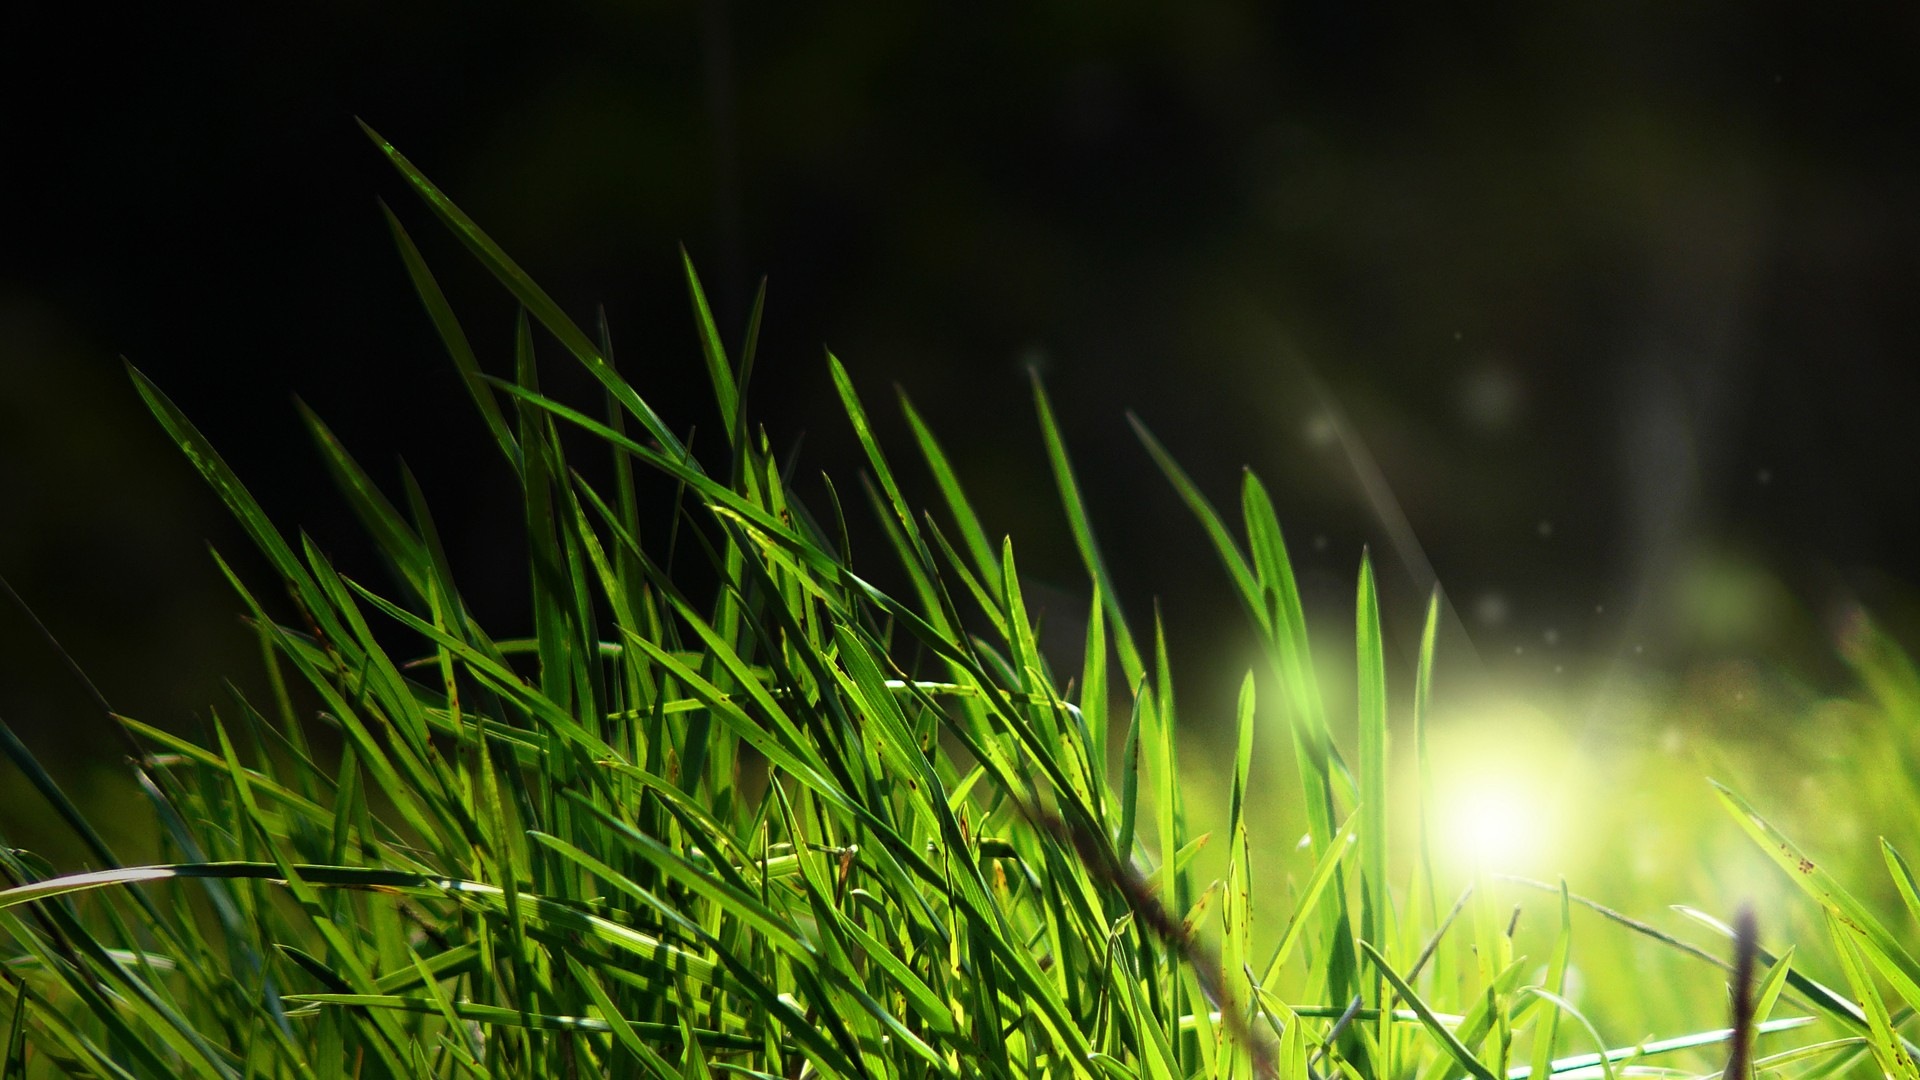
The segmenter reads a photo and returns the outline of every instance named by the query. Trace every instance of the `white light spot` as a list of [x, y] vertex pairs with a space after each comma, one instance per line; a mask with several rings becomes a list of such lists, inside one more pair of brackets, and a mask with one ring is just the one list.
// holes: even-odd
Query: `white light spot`
[[1459, 855], [1481, 865], [1505, 866], [1524, 861], [1538, 846], [1541, 839], [1541, 812], [1524, 794], [1509, 788], [1483, 783], [1463, 793], [1454, 800], [1445, 815], [1449, 840]]
[[1326, 551], [1329, 545], [1329, 538], [1324, 534], [1319, 534], [1314, 537], [1312, 543], [1313, 547], [1316, 552], [1322, 552]]
[[1542, 637], [1543, 643], [1550, 647], [1557, 646], [1560, 639], [1559, 633], [1556, 628], [1549, 627], [1543, 632]]
[[1549, 520], [1542, 519], [1537, 525], [1536, 530], [1537, 534], [1543, 539], [1552, 537], [1554, 530], [1554, 524]]
[[1773, 477], [1770, 469], [1763, 467], [1758, 469], [1755, 475], [1756, 483], [1762, 486], [1770, 485]]

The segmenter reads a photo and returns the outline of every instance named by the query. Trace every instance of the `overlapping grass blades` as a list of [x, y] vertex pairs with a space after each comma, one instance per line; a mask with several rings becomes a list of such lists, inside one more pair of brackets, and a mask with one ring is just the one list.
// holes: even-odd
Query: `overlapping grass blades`
[[[1560, 889], [1561, 936], [1538, 984], [1478, 885], [1471, 920], [1442, 912], [1427, 832], [1410, 860], [1391, 853], [1390, 667], [1370, 565], [1357, 578], [1358, 717], [1335, 725], [1320, 696], [1301, 598], [1270, 497], [1247, 473], [1237, 534], [1141, 424], [1141, 440], [1210, 537], [1264, 647], [1268, 672], [1244, 679], [1232, 732], [1224, 881], [1201, 885], [1181, 780], [1181, 736], [1163, 627], [1136, 628], [1105, 566], [1050, 400], [1036, 377], [1034, 407], [1091, 598], [1086, 646], [1065, 678], [1039, 646], [1011, 541], [993, 542], [930, 428], [900, 400], [945, 519], [917, 511], [839, 361], [827, 366], [868, 464], [868, 495], [911, 596], [893, 597], [850, 564], [837, 517], [810, 513], [747, 415], [759, 304], [736, 362], [688, 265], [699, 347], [726, 429], [726, 467], [709, 469], [617, 369], [605, 325], [589, 335], [414, 167], [375, 134], [377, 147], [520, 306], [511, 379], [489, 374], [399, 215], [385, 211], [407, 273], [521, 490], [532, 626], [498, 639], [473, 620], [419, 487], [388, 496], [315, 415], [305, 416], [324, 458], [393, 573], [385, 587], [344, 575], [309, 538], [281, 533], [219, 453], [148, 378], [132, 378], [164, 428], [234, 513], [279, 578], [271, 595], [230, 575], [266, 653], [273, 699], [264, 711], [237, 693], [191, 735], [120, 717], [143, 751], [134, 765], [170, 862], [123, 868], [18, 739], [0, 746], [67, 818], [106, 869], [62, 877], [22, 852], [0, 851], [5, 1075], [69, 1073], [118, 1077], [709, 1076], [1480, 1078], [1556, 1074], [1723, 1041], [1724, 1030], [1560, 1060], [1565, 1001], [1571, 895]], [[1254, 887], [1286, 854], [1247, 796], [1271, 767], [1268, 715], [1286, 727], [1310, 833], [1287, 895]], [[1902, 1062], [1889, 1020], [1811, 993], [1781, 959], [1761, 992], [1761, 1019], [1785, 986], [1862, 1032], [1839, 1047]], [[590, 410], [541, 392], [536, 328], [598, 379], [606, 400]], [[1819, 893], [1908, 1002], [1919, 969], [1833, 888]], [[1422, 800], [1432, 788], [1425, 744], [1440, 603], [1433, 599], [1419, 649], [1412, 718]], [[641, 512], [634, 470], [662, 473], [680, 494], [667, 513]], [[611, 491], [574, 464], [586, 453], [611, 455]]]

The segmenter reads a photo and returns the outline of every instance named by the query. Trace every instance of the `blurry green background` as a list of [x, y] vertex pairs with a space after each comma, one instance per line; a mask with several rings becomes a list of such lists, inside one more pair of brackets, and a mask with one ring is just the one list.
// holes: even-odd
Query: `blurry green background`
[[[1532, 762], [1592, 778], [1567, 818], [1593, 823], [1661, 793], [1704, 808], [1703, 767], [1731, 756], [1790, 790], [1796, 770], [1856, 744], [1807, 726], [1853, 685], [1832, 641], [1862, 604], [1899, 640], [1916, 641], [1920, 258], [1920, 147], [1908, 102], [1920, 95], [1920, 19], [1911, 5], [1754, 3], [1416, 6], [1340, 3], [889, 5], [711, 3], [373, 4], [126, 10], [106, 35], [47, 5], [9, 14], [0, 54], [0, 567], [124, 713], [183, 727], [257, 664], [203, 543], [255, 569], [241, 537], [138, 405], [118, 358], [144, 368], [202, 425], [283, 524], [307, 529], [353, 573], [379, 573], [299, 430], [292, 397], [309, 402], [384, 480], [403, 454], [428, 490], [467, 592], [502, 635], [524, 618], [524, 564], [500, 469], [394, 256], [375, 196], [413, 223], [489, 366], [505, 371], [514, 311], [410, 198], [351, 121], [361, 115], [432, 176], [583, 321], [604, 304], [622, 365], [672, 423], [712, 430], [675, 245], [687, 246], [731, 328], [763, 273], [771, 296], [753, 396], [776, 444], [800, 443], [800, 476], [858, 469], [821, 354], [834, 348], [903, 452], [888, 384], [904, 385], [941, 434], [991, 527], [1017, 537], [1030, 598], [1073, 650], [1088, 591], [1058, 514], [1025, 382], [1029, 365], [1047, 378], [1126, 604], [1167, 618], [1197, 773], [1251, 649], [1215, 558], [1123, 422], [1133, 408], [1219, 502], [1232, 505], [1244, 464], [1274, 491], [1330, 664], [1351, 641], [1352, 578], [1364, 544], [1377, 555], [1398, 689], [1410, 670], [1422, 601], [1436, 574], [1451, 601], [1439, 685], [1454, 737], [1534, 747]], [[0, 610], [0, 713], [83, 793], [111, 799], [112, 733], [17, 610]], [[1702, 866], [1685, 848], [1613, 833], [1621, 882], [1633, 857]], [[31, 838], [33, 809], [7, 772], [5, 813]]]

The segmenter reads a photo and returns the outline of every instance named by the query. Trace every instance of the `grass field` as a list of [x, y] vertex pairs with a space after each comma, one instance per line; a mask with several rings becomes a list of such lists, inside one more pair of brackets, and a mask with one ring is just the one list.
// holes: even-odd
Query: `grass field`
[[[5, 1076], [1267, 1077], [1368, 1080], [1776, 1073], [1815, 1078], [1861, 1069], [1920, 1080], [1903, 1033], [1920, 1001], [1920, 962], [1908, 948], [1920, 899], [1898, 846], [1913, 847], [1920, 684], [1909, 660], [1862, 616], [1839, 643], [1858, 684], [1768, 740], [1689, 742], [1643, 702], [1617, 747], [1597, 755], [1509, 701], [1436, 696], [1438, 595], [1414, 665], [1389, 664], [1371, 566], [1356, 567], [1353, 648], [1314, 647], [1269, 493], [1249, 472], [1237, 508], [1217, 509], [1143, 425], [1138, 433], [1240, 599], [1261, 664], [1245, 674], [1228, 737], [1209, 744], [1182, 721], [1164, 631], [1113, 588], [1043, 385], [1033, 403], [1091, 599], [1077, 656], [1042, 652], [1012, 542], [989, 536], [934, 434], [902, 397], [914, 445], [880, 447], [859, 387], [827, 365], [869, 467], [803, 505], [748, 410], [759, 305], [741, 355], [729, 356], [689, 266], [700, 352], [725, 429], [694, 453], [618, 372], [604, 328], [581, 329], [401, 154], [374, 136], [432, 212], [502, 284], [522, 311], [511, 378], [488, 374], [398, 215], [388, 215], [405, 267], [523, 497], [532, 625], [482, 629], [453, 579], [424, 491], [378, 486], [315, 416], [311, 433], [392, 572], [381, 582], [345, 578], [307, 539], [276, 530], [232, 469], [156, 385], [132, 373], [154, 414], [252, 537], [279, 580], [232, 582], [259, 638], [272, 693], [218, 703], [190, 736], [121, 716], [164, 862], [129, 867], [11, 732], [0, 743], [89, 855], [86, 873], [7, 847], [0, 903], [0, 1011]], [[582, 364], [605, 391], [598, 402], [560, 402], [541, 393], [535, 345], [550, 363]], [[848, 518], [870, 514], [889, 541], [879, 565], [850, 558]], [[676, 492], [671, 514], [641, 502], [663, 477]], [[1742, 902], [1758, 913], [1758, 935], [1733, 928]], [[907, 469], [936, 505], [907, 502]]]

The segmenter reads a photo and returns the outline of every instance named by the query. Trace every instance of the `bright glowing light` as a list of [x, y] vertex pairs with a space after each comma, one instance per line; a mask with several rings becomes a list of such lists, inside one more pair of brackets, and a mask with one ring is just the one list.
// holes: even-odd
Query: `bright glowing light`
[[1559, 726], [1538, 712], [1510, 700], [1488, 699], [1435, 725], [1433, 747], [1432, 837], [1436, 856], [1460, 871], [1472, 868], [1547, 877], [1574, 870], [1584, 842], [1583, 822], [1570, 811], [1584, 802], [1576, 749]]
[[1528, 861], [1538, 853], [1545, 836], [1542, 808], [1536, 800], [1517, 790], [1481, 783], [1460, 792], [1451, 799], [1443, 814], [1446, 838], [1459, 856], [1490, 868], [1508, 867]]

